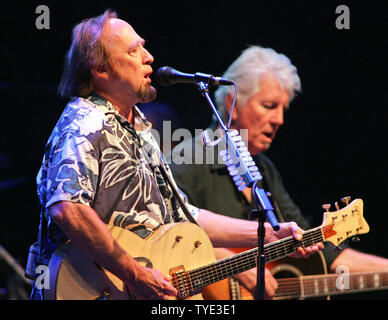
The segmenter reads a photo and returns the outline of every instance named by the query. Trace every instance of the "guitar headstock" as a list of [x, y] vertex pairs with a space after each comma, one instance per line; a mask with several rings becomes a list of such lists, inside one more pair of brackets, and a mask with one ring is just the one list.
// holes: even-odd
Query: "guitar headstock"
[[351, 197], [345, 197], [340, 200], [348, 205], [340, 210], [337, 202], [336, 205], [335, 203], [337, 211], [331, 212], [329, 211], [330, 205], [323, 205], [322, 207], [327, 210], [324, 214], [322, 226], [323, 236], [324, 240], [331, 242], [335, 246], [337, 246], [349, 238], [356, 236], [356, 235], [368, 233], [370, 229], [368, 224], [363, 216], [363, 201], [360, 199], [356, 199], [349, 203]]

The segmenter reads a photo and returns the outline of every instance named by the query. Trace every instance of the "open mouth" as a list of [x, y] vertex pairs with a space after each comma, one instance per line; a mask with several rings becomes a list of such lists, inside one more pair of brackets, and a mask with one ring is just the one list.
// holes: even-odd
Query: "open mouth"
[[147, 73], [145, 75], [146, 78], [150, 78], [151, 75], [153, 71], [152, 69]]
[[272, 140], [273, 136], [273, 134], [271, 133], [264, 133], [266, 132], [263, 133], [267, 138]]

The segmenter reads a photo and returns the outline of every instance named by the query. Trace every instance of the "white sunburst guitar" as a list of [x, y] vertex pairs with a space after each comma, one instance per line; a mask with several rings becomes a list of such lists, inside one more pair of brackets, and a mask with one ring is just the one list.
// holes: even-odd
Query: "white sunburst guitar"
[[[178, 292], [177, 299], [202, 299], [202, 288], [255, 267], [257, 260], [258, 248], [251, 249], [221, 260], [216, 260], [211, 242], [207, 235], [198, 225], [191, 223], [176, 223], [162, 226], [146, 240], [139, 237], [132, 232], [118, 227], [108, 226], [115, 240], [138, 261], [146, 267], [155, 268], [172, 277], [171, 281]], [[69, 241], [54, 252], [49, 264], [49, 287], [43, 290], [44, 299], [72, 300], [107, 299], [130, 299], [131, 295], [124, 283], [118, 278], [92, 261]], [[296, 252], [298, 247], [307, 247], [319, 242], [331, 242], [335, 247], [350, 237], [369, 232], [369, 227], [363, 216], [363, 203], [362, 199], [356, 199], [345, 207], [334, 212], [325, 212], [322, 225], [304, 232], [302, 240], [298, 241], [291, 236], [265, 245], [264, 250], [267, 262], [272, 262], [290, 255]]]

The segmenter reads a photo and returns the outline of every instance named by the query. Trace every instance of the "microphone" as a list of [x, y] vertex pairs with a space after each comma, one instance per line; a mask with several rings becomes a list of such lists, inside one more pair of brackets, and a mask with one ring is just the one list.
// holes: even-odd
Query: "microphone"
[[159, 68], [156, 74], [156, 80], [160, 85], [167, 86], [179, 83], [192, 83], [196, 84], [198, 82], [205, 82], [211, 85], [234, 85], [234, 81], [227, 80], [220, 77], [215, 77], [211, 75], [198, 72], [194, 74], [183, 73], [172, 68], [167, 66]]

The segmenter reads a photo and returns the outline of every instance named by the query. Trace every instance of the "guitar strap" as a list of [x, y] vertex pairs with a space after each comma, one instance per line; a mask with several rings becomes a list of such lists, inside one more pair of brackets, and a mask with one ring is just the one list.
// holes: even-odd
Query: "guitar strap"
[[159, 167], [164, 179], [167, 181], [170, 186], [173, 193], [174, 198], [176, 199], [178, 203], [186, 217], [190, 222], [198, 225], [197, 221], [194, 218], [189, 211], [186, 205], [183, 201], [176, 187], [174, 182], [172, 181], [163, 164], [162, 163]]
[[31, 280], [35, 280], [39, 275], [37, 272], [37, 266], [44, 265], [48, 266], [49, 261], [50, 257], [48, 241], [47, 220], [44, 215], [43, 211], [41, 209], [39, 229], [37, 238], [37, 242], [36, 242], [30, 246], [25, 271], [25, 277]]
[[[173, 199], [175, 199], [186, 217], [191, 223], [198, 224], [194, 218], [189, 211], [186, 205], [183, 201], [178, 191], [175, 183], [170, 177], [165, 167], [166, 163], [163, 155], [157, 142], [152, 134], [150, 134], [148, 129], [139, 131], [137, 135], [139, 138], [140, 145], [142, 146], [143, 152], [144, 157], [146, 158], [148, 163], [154, 172], [155, 174], [155, 168], [159, 168], [158, 169], [164, 180], [164, 181], [168, 183], [173, 193]], [[147, 121], [144, 116], [139, 109], [136, 110], [143, 120], [143, 121]]]

